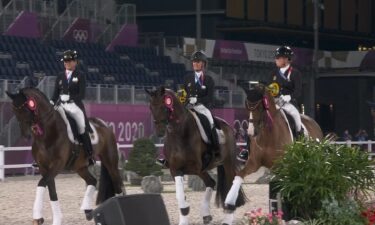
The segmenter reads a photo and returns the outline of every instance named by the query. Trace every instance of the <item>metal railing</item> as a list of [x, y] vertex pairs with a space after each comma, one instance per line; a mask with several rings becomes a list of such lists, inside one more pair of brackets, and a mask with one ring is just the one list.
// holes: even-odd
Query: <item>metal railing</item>
[[0, 15], [0, 30], [2, 33], [7, 30], [9, 26], [22, 11], [25, 11], [34, 12], [41, 16], [46, 17], [56, 17], [57, 13], [57, 7], [55, 3], [55, 1], [35, 0], [12, 0], [1, 10]]
[[[24, 168], [26, 169], [31, 168], [31, 164], [19, 164], [5, 165], [5, 152], [8, 151], [31, 151], [31, 146], [17, 147], [5, 147], [1, 145], [0, 148], [0, 181], [4, 181], [5, 179], [5, 169], [22, 168], [20, 169]], [[370, 141], [354, 142], [332, 142], [335, 144], [345, 144], [349, 146], [356, 145], [367, 145], [367, 151], [369, 154], [369, 160], [372, 160], [372, 158], [375, 154], [372, 150], [372, 145], [375, 145], [375, 141], [368, 140]], [[119, 150], [120, 149], [126, 149], [133, 148], [133, 144], [117, 144]], [[235, 144], [237, 144], [237, 146], [246, 146], [246, 143], [242, 143], [240, 142]], [[164, 144], [155, 144], [156, 147], [160, 148], [164, 147]]]
[[117, 13], [113, 21], [105, 27], [103, 32], [102, 33], [96, 40], [96, 42], [102, 43], [104, 45], [108, 45], [114, 38], [118, 33], [123, 26], [127, 24], [135, 24], [136, 22], [136, 6], [133, 4], [124, 4], [120, 6], [120, 7], [117, 11]]

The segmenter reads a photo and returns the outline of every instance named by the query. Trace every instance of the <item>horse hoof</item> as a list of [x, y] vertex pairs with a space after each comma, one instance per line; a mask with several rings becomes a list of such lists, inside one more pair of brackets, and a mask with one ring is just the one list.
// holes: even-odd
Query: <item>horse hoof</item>
[[89, 221], [91, 221], [93, 218], [93, 210], [85, 210], [86, 219]]
[[221, 225], [228, 225], [230, 224], [224, 223]]
[[42, 225], [44, 222], [44, 218], [39, 218], [41, 219], [34, 219], [33, 221], [33, 225]]
[[205, 224], [209, 224], [213, 219], [211, 215], [207, 216], [204, 216], [203, 219], [203, 223]]

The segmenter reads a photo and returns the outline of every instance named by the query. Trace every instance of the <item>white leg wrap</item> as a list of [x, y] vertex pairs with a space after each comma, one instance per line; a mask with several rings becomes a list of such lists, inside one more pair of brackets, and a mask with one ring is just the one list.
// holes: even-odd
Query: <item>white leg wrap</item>
[[201, 214], [204, 218], [204, 216], [208, 216], [211, 215], [210, 212], [210, 202], [212, 197], [213, 189], [211, 187], [207, 187], [205, 193], [202, 204], [201, 209]]
[[60, 206], [59, 201], [50, 201], [51, 206], [53, 215], [53, 224], [51, 225], [60, 225], [62, 224], [61, 220], [62, 222], [62, 214]]
[[226, 197], [225, 202], [226, 205], [235, 205], [238, 195], [242, 182], [243, 184], [243, 179], [239, 176], [235, 176], [232, 186]]
[[93, 209], [94, 197], [96, 189], [96, 187], [92, 185], [88, 185], [86, 189], [86, 190], [80, 209], [83, 210], [89, 210]]
[[224, 224], [232, 225], [234, 217], [234, 214], [232, 213], [225, 213], [224, 216], [224, 218], [222, 222]]
[[187, 203], [185, 199], [184, 188], [183, 177], [181, 176], [177, 176], [175, 177], [176, 193], [176, 197], [178, 204], [179, 208], [185, 208], [189, 206]]
[[42, 215], [43, 209], [43, 204], [44, 194], [46, 190], [46, 188], [44, 187], [38, 186], [36, 190], [36, 195], [33, 207], [33, 219], [39, 219], [43, 217], [43, 213]]
[[188, 217], [186, 216], [181, 215], [181, 214], [180, 212], [179, 221], [179, 225], [188, 225], [189, 224], [188, 221]]

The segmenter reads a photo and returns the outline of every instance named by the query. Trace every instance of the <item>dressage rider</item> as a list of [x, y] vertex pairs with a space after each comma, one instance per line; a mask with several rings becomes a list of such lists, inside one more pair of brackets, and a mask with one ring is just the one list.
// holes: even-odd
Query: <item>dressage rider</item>
[[[198, 51], [192, 54], [191, 60], [194, 73], [186, 75], [184, 79], [184, 88], [187, 94], [188, 101], [189, 107], [198, 113], [203, 115], [208, 121], [210, 140], [211, 143], [210, 150], [215, 151], [212, 153], [217, 154], [219, 150], [219, 144], [218, 137], [215, 126], [213, 117], [209, 109], [213, 106], [214, 94], [214, 81], [212, 77], [206, 74], [207, 63], [208, 63], [207, 57], [202, 51]], [[166, 159], [158, 159], [157, 163], [162, 165], [166, 165]]]
[[[297, 99], [301, 96], [302, 88], [302, 80], [300, 72], [294, 67], [291, 64], [294, 53], [289, 46], [282, 46], [277, 48], [275, 54], [275, 61], [277, 68], [271, 75], [268, 84], [276, 83], [279, 87], [280, 91], [278, 95], [275, 99], [277, 105], [293, 118], [295, 122], [296, 130], [297, 137], [304, 135], [300, 114], [296, 106], [297, 104]], [[238, 156], [239, 161], [246, 161], [248, 157], [248, 149], [243, 149]]]
[[85, 96], [86, 84], [86, 79], [85, 74], [80, 71], [76, 69], [78, 62], [78, 56], [76, 51], [68, 50], [63, 53], [63, 58], [60, 60], [64, 62], [65, 71], [57, 76], [55, 84], [55, 89], [51, 101], [52, 104], [56, 105], [60, 104], [60, 105], [68, 115], [74, 119], [77, 125], [79, 136], [80, 141], [81, 141], [89, 159], [89, 165], [95, 164], [95, 161], [93, 157], [93, 149], [90, 138], [89, 133], [90, 129], [85, 110], [83, 102], [82, 102]]

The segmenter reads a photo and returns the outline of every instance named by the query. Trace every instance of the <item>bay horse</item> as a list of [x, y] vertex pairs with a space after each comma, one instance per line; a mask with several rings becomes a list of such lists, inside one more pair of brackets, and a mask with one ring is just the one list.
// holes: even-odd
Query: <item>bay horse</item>
[[[67, 126], [59, 112], [55, 110], [45, 95], [39, 90], [35, 88], [23, 88], [17, 93], [6, 92], [12, 101], [14, 113], [19, 123], [22, 135], [28, 137], [32, 136], [32, 153], [33, 157], [38, 164], [40, 173], [42, 177], [39, 181], [37, 188], [33, 209], [33, 225], [39, 225], [44, 223], [43, 213], [43, 198], [47, 185], [53, 216], [53, 225], [61, 225], [62, 215], [56, 191], [55, 182], [55, 177], [69, 166], [69, 169], [74, 171], [85, 180], [87, 186], [83, 201], [80, 208], [85, 212], [87, 221], [91, 219], [97, 180], [90, 173], [88, 169], [88, 162], [86, 158], [85, 153], [81, 146], [72, 143], [68, 138]], [[96, 203], [99, 204], [116, 194], [124, 193], [125, 189], [120, 175], [118, 169], [118, 155], [116, 139], [111, 129], [106, 126], [100, 119], [94, 118], [90, 118], [91, 123], [93, 124], [97, 132], [99, 138], [98, 143], [93, 145], [94, 154], [100, 158], [101, 162], [101, 170], [98, 194]], [[72, 156], [76, 153], [76, 157]]]
[[[225, 206], [228, 208], [233, 208], [237, 198], [237, 193], [243, 182], [244, 177], [257, 171], [262, 166], [266, 167], [270, 169], [274, 165], [274, 161], [283, 155], [285, 146], [293, 142], [293, 136], [287, 122], [286, 118], [283, 113], [276, 105], [275, 100], [272, 96], [268, 88], [262, 84], [257, 84], [251, 89], [247, 91], [246, 108], [249, 113], [249, 127], [248, 131], [250, 138], [249, 157], [242, 170], [237, 173], [230, 191], [225, 200]], [[315, 121], [307, 116], [301, 115], [302, 122], [306, 129], [309, 137], [312, 138], [322, 140], [323, 136], [322, 130]]]
[[[225, 143], [220, 145], [220, 159], [212, 160], [205, 169], [202, 160], [203, 155], [208, 152], [208, 145], [203, 141], [197, 124], [192, 114], [178, 99], [173, 91], [161, 87], [153, 91], [145, 90], [150, 96], [150, 109], [152, 113], [156, 130], [156, 134], [160, 137], [165, 136], [164, 149], [164, 153], [168, 162], [168, 166], [171, 174], [175, 180], [177, 202], [180, 209], [179, 225], [188, 225], [189, 205], [185, 197], [183, 175], [198, 175], [204, 182], [206, 189], [202, 204], [201, 212], [204, 224], [208, 224], [212, 221], [212, 217], [210, 213], [210, 202], [213, 190], [216, 185], [215, 181], [207, 171], [217, 167], [218, 179], [216, 198], [216, 206], [224, 206], [224, 199], [229, 190], [237, 170], [236, 151], [235, 153], [236, 144], [233, 130], [224, 120], [219, 120], [220, 126], [225, 135]], [[238, 189], [237, 193], [238, 197], [235, 203], [236, 208], [243, 205], [247, 201], [242, 189]], [[231, 225], [233, 221], [233, 211], [225, 211], [225, 215], [223, 220], [223, 224]]]

